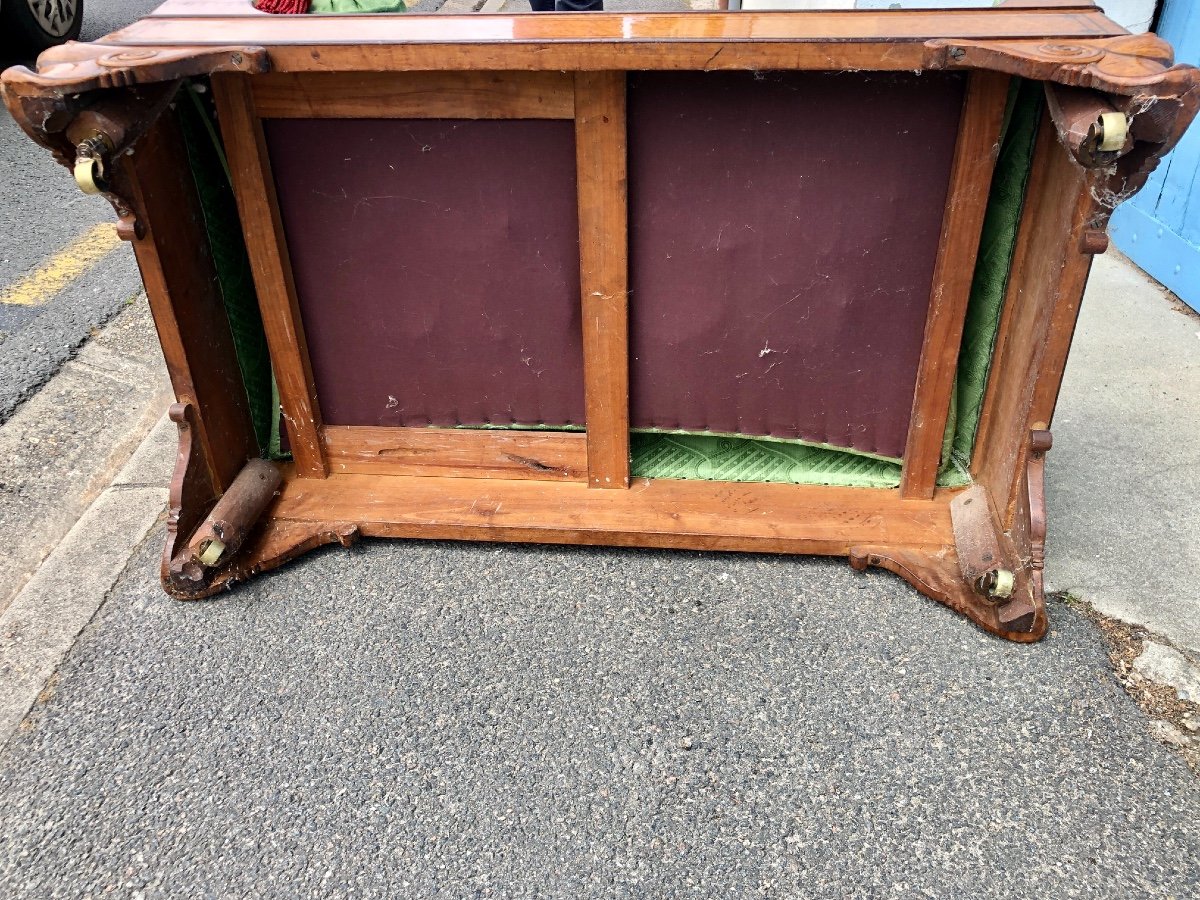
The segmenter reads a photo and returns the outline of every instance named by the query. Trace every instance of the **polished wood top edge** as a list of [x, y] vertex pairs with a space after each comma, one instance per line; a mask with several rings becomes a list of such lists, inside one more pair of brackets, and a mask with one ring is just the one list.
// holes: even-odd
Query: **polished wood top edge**
[[[831, 12], [873, 16], [883, 15], [904, 16], [920, 13], [973, 13], [986, 15], [1007, 14], [1040, 15], [1070, 12], [1099, 12], [1096, 3], [1083, 0], [1011, 0], [1003, 6], [960, 9], [947, 9], [936, 6], [936, 0], [930, 0], [928, 7], [899, 10], [799, 10], [771, 11], [791, 14], [822, 15]], [[250, 0], [168, 0], [142, 18], [199, 18], [218, 17], [241, 18], [265, 17], [270, 15], [254, 8]], [[354, 16], [375, 18], [387, 14], [364, 13], [360, 14], [307, 14], [312, 17], [335, 18]], [[394, 14], [411, 17], [412, 13]], [[696, 14], [704, 14], [710, 11], [695, 11]], [[476, 16], [485, 14], [472, 13], [467, 15]], [[690, 14], [694, 11], [681, 11]]]
[[884, 11], [867, 17], [862, 11], [615, 13], [604, 12], [539, 16], [529, 14], [288, 16], [188, 17], [149, 17], [101, 39], [107, 44], [180, 46], [317, 44], [334, 45], [352, 43], [370, 46], [400, 42], [440, 43], [633, 41], [652, 40], [672, 43], [690, 40], [754, 40], [919, 42], [933, 39], [1044, 40], [1115, 37], [1128, 33], [1098, 11], [1038, 13], [998, 8], [990, 10]]

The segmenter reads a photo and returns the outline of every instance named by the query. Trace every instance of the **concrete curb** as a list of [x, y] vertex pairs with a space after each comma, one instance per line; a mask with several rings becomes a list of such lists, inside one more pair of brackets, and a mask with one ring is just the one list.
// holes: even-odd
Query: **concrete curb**
[[36, 702], [47, 699], [52, 677], [78, 636], [95, 614], [124, 569], [133, 552], [162, 515], [169, 494], [162, 480], [165, 450], [173, 446], [174, 426], [164, 415], [112, 483], [84, 513], [0, 617], [0, 746], [6, 743]]
[[[171, 402], [171, 392], [145, 301], [127, 307], [45, 386], [23, 404], [0, 429], [0, 547], [0, 613], [104, 489], [108, 487]], [[154, 486], [166, 485], [169, 471], [153, 480]]]

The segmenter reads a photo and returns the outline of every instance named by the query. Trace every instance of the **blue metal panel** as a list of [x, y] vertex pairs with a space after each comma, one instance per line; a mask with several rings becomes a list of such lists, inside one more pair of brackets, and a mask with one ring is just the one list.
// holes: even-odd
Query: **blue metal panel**
[[[1110, 232], [1118, 247], [1147, 272], [1161, 282], [1195, 309], [1200, 310], [1200, 123], [1196, 124], [1163, 161], [1140, 193], [1117, 209], [1111, 221]], [[1192, 0], [1166, 0], [1157, 32], [1175, 47], [1177, 61], [1200, 64], [1200, 4]]]

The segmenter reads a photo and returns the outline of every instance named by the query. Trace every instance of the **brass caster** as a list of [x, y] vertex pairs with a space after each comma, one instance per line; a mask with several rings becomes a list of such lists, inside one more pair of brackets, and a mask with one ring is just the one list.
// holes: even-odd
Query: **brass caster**
[[96, 132], [76, 144], [76, 158], [73, 169], [73, 174], [78, 187], [84, 194], [98, 194], [107, 191], [106, 168], [105, 158], [114, 150], [111, 141], [103, 134]]
[[974, 583], [974, 587], [977, 593], [994, 600], [1005, 600], [1012, 596], [1015, 586], [1015, 575], [1010, 569], [998, 568], [989, 571], [980, 576]]

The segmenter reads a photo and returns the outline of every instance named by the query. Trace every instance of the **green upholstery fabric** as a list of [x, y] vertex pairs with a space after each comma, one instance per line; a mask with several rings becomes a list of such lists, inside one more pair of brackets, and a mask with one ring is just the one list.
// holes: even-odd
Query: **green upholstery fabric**
[[198, 190], [207, 234], [218, 275], [219, 285], [231, 330], [258, 446], [265, 454], [271, 445], [273, 432], [277, 427], [277, 403], [272, 400], [273, 380], [267, 344], [224, 152], [215, 130], [215, 117], [207, 94], [199, 94], [191, 84], [182, 89], [175, 107], [186, 144], [190, 167]]
[[404, 12], [407, 8], [403, 0], [311, 0], [309, 13], [328, 14], [381, 13]]
[[[631, 474], [638, 477], [744, 482], [765, 482], [879, 488], [894, 488], [900, 484], [901, 467], [898, 462], [850, 453], [835, 449], [807, 445], [794, 441], [769, 440], [730, 436], [682, 434], [636, 433], [631, 436]], [[964, 471], [953, 464], [939, 475], [938, 484], [944, 486], [961, 486], [971, 481]]]
[[1014, 80], [1003, 138], [989, 197], [960, 351], [956, 389], [957, 417], [951, 452], [960, 463], [967, 464], [972, 453], [1010, 270], [1031, 166], [1034, 144], [1043, 106], [1043, 90], [1041, 82]]

